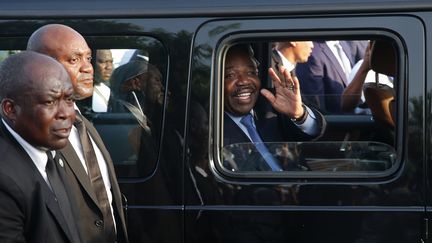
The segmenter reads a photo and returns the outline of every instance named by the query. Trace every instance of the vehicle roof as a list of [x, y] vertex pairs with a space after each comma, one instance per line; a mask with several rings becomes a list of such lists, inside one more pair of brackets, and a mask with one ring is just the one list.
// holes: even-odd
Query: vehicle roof
[[188, 17], [222, 16], [277, 15], [324, 13], [388, 12], [424, 11], [432, 9], [432, 1], [428, 0], [249, 0], [245, 1], [235, 0], [123, 0], [13, 0], [2, 0], [0, 3], [0, 18], [4, 19], [13, 17], [34, 18], [44, 18], [51, 17], [56, 18], [79, 17], [92, 17], [96, 18], [105, 17]]

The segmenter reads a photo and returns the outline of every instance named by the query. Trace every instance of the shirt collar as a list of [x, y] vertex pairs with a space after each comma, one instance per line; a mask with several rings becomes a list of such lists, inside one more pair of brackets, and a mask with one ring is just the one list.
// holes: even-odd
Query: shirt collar
[[[232, 114], [228, 112], [224, 112], [237, 124], [241, 124], [240, 122], [243, 117], [247, 115], [241, 116], [235, 116]], [[252, 109], [249, 114], [253, 115], [251, 116], [254, 117], [254, 110]]]
[[37, 148], [32, 145], [25, 140], [17, 133], [2, 119], [2, 121], [6, 128], [17, 141], [24, 149], [32, 160], [33, 162], [39, 170], [43, 170], [44, 171], [46, 166], [48, 157], [47, 156], [45, 151]]
[[279, 55], [282, 61], [282, 64], [290, 73], [293, 69], [294, 71], [295, 65], [288, 60], [278, 49], [277, 52]]

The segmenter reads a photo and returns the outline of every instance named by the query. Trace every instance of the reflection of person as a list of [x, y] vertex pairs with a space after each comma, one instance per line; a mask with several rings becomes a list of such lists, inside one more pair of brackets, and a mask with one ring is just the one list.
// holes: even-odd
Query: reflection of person
[[348, 76], [351, 70], [353, 64], [363, 57], [364, 53], [364, 47], [357, 41], [352, 42], [348, 41], [316, 41], [311, 55], [306, 63], [299, 63], [296, 67], [296, 73], [300, 81], [302, 94], [306, 104], [312, 104], [324, 111], [331, 113], [341, 113], [340, 97], [344, 89], [348, 83]]
[[69, 200], [67, 196], [61, 197], [54, 188], [68, 189], [68, 185], [59, 180], [53, 180], [52, 174], [48, 171], [49, 163], [47, 153], [62, 148], [67, 145], [69, 135], [75, 116], [73, 101], [73, 89], [66, 70], [55, 60], [47, 56], [33, 52], [22, 52], [6, 59], [0, 66], [0, 93], [1, 105], [0, 140], [0, 152], [2, 156], [0, 163], [0, 242], [80, 242], [76, 221], [73, 216], [73, 204]]
[[[359, 61], [355, 64], [349, 77], [349, 84], [345, 89], [342, 94], [341, 101], [341, 106], [343, 111], [347, 112], [351, 112], [355, 110], [356, 113], [370, 113], [370, 109], [359, 108], [357, 107], [361, 101], [363, 102], [365, 101], [363, 93], [363, 85], [366, 83], [375, 83], [377, 77], [379, 82], [387, 85], [392, 88], [393, 86], [391, 79], [387, 76], [382, 74], [378, 74], [371, 70], [370, 57], [371, 53], [372, 41], [368, 46], [366, 50], [364, 58]], [[378, 75], [378, 77], [375, 76]]]
[[[82, 122], [74, 124], [67, 146], [61, 151], [67, 162], [66, 171], [78, 209], [80, 231], [82, 238], [89, 242], [127, 242], [127, 236], [124, 215], [122, 208], [122, 198], [111, 158], [95, 128], [77, 111], [77, 120], [82, 120]], [[49, 24], [41, 27], [32, 34], [28, 42], [27, 49], [50, 55], [60, 62], [67, 70], [71, 79], [74, 90], [75, 99], [79, 100], [91, 96], [93, 92], [93, 69], [90, 62], [91, 56], [91, 51], [83, 37], [77, 32], [68, 26], [57, 24]]]
[[[162, 107], [164, 100], [164, 91], [165, 89], [162, 83], [162, 76], [159, 70], [153, 65], [145, 61], [135, 60], [137, 61], [132, 61], [116, 68], [111, 77], [112, 89], [112, 97], [110, 101], [110, 110], [113, 112], [126, 112], [128, 111], [134, 114], [139, 121], [141, 126], [148, 132], [157, 132], [160, 130], [155, 126], [157, 126], [161, 117]], [[153, 134], [154, 137], [158, 134]], [[149, 124], [153, 121], [152, 125]]]
[[[301, 100], [299, 83], [297, 78], [292, 78], [287, 70], [281, 65], [281, 71], [284, 75], [284, 83], [280, 80], [274, 71], [270, 68], [269, 72], [274, 82], [275, 90], [275, 95], [266, 89], [260, 90], [261, 85], [257, 72], [257, 65], [249, 46], [243, 45], [236, 45], [229, 49], [226, 56], [224, 82], [224, 146], [237, 143], [250, 143], [251, 141], [260, 144], [256, 139], [260, 139], [264, 142], [272, 142], [292, 140], [307, 140], [319, 138], [325, 128], [325, 121], [320, 113], [303, 105]], [[249, 160], [237, 165], [240, 170], [269, 170], [278, 171], [282, 169], [280, 164], [276, 162], [267, 160], [269, 152], [264, 149], [257, 147], [258, 152], [265, 161], [257, 160]], [[257, 119], [254, 109], [260, 92], [278, 114], [264, 118]], [[243, 123], [245, 119], [250, 119], [252, 124]], [[278, 122], [284, 121], [283, 127]]]
[[92, 99], [92, 110], [96, 112], [106, 112], [108, 108], [108, 103], [110, 96], [110, 90], [109, 86], [110, 86], [109, 80], [113, 71], [113, 59], [111, 51], [112, 50], [106, 49], [95, 50], [94, 56], [92, 59], [94, 67], [94, 89]]
[[112, 91], [112, 97], [110, 101], [110, 110], [113, 112], [129, 112], [133, 114], [139, 123], [140, 126], [130, 132], [129, 137], [129, 141], [136, 151], [138, 159], [138, 169], [139, 173], [144, 173], [144, 171], [151, 171], [151, 169], [157, 159], [157, 147], [159, 143], [161, 127], [160, 120], [162, 115], [164, 98], [164, 88], [161, 74], [155, 66], [143, 60], [135, 60], [122, 65], [115, 69], [111, 77]]

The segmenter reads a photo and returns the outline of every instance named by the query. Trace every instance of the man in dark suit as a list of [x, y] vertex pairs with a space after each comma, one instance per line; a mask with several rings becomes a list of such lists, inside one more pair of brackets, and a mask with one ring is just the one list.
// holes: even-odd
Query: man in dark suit
[[[249, 46], [245, 45], [236, 45], [229, 49], [226, 56], [224, 80], [224, 138], [223, 142], [224, 146], [240, 143], [248, 143], [253, 142], [258, 145], [264, 142], [303, 141], [320, 138], [325, 129], [325, 120], [319, 112], [303, 105], [300, 94], [300, 87], [297, 78], [292, 78], [287, 69], [281, 65], [280, 70], [284, 77], [282, 81], [270, 67], [269, 73], [274, 83], [275, 94], [265, 89], [260, 90], [261, 83], [258, 77], [257, 63]], [[241, 160], [242, 153], [236, 153], [234, 160], [237, 164], [230, 169], [237, 170], [247, 170], [251, 171], [262, 170], [280, 171], [285, 168], [276, 161], [268, 161], [275, 153], [270, 149], [256, 146], [257, 154], [256, 159], [249, 159]], [[269, 103], [266, 107], [271, 107], [274, 112], [266, 112], [265, 116], [260, 117], [256, 114], [255, 107], [260, 93], [265, 97], [264, 101]], [[248, 123], [244, 121], [249, 120], [252, 116], [252, 121]], [[247, 152], [246, 148], [240, 151]]]
[[363, 57], [366, 46], [360, 41], [317, 41], [313, 43], [314, 47], [311, 55], [306, 63], [299, 63], [296, 67], [296, 73], [300, 81], [302, 95], [305, 103], [313, 105], [323, 111], [330, 113], [341, 113], [341, 95], [348, 82], [348, 76], [354, 64]]
[[[77, 120], [81, 122], [74, 124], [67, 146], [61, 151], [68, 165], [66, 171], [72, 188], [71, 192], [75, 197], [78, 209], [80, 231], [83, 239], [87, 242], [128, 242], [124, 213], [122, 207], [122, 196], [117, 181], [112, 160], [98, 133], [91, 123], [80, 114], [76, 106], [77, 112]], [[28, 42], [27, 49], [43, 53], [53, 57], [65, 67], [71, 78], [75, 94], [75, 99], [80, 100], [89, 97], [93, 94], [93, 68], [91, 64], [91, 51], [83, 37], [77, 32], [68, 26], [57, 24], [49, 24], [41, 27], [32, 34]]]
[[284, 78], [282, 73], [280, 71], [280, 66], [284, 66], [288, 71], [291, 75], [295, 75], [295, 68], [298, 63], [305, 63], [308, 59], [311, 54], [313, 46], [313, 41], [286, 41], [284, 42], [277, 42], [273, 44], [275, 45], [272, 51], [272, 64], [271, 66], [281, 80]]
[[73, 89], [69, 76], [64, 67], [51, 57], [33, 52], [23, 52], [6, 58], [0, 66], [0, 91], [1, 107], [0, 138], [0, 211], [0, 242], [32, 242], [36, 243], [53, 242], [59, 243], [64, 242], [76, 243], [81, 242], [75, 219], [72, 213], [74, 206], [66, 194], [59, 193], [54, 188], [68, 189], [67, 185], [60, 179], [55, 181], [49, 168], [58, 167], [58, 171], [63, 170], [61, 160], [58, 166], [51, 164], [47, 154], [66, 146], [73, 122], [75, 118], [73, 95]]

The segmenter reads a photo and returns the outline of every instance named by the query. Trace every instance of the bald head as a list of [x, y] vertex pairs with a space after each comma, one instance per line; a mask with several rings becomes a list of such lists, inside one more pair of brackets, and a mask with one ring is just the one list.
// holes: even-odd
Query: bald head
[[50, 24], [41, 27], [34, 32], [29, 38], [27, 46], [27, 50], [42, 53], [51, 56], [61, 63], [66, 69], [70, 76], [75, 93], [76, 99], [83, 99], [92, 95], [93, 93], [93, 68], [91, 64], [91, 51], [82, 35], [68, 26], [57, 24]]
[[9, 57], [2, 62], [0, 66], [0, 83], [1, 115], [11, 128], [30, 144], [43, 150], [50, 149], [60, 149], [67, 145], [68, 138], [75, 116], [73, 97], [73, 88], [68, 74], [63, 66], [54, 59], [48, 56], [41, 54], [27, 51]]
[[0, 99], [7, 98], [17, 99], [21, 97], [26, 97], [22, 94], [27, 91], [31, 92], [41, 86], [45, 85], [44, 80], [50, 79], [47, 77], [53, 77], [70, 83], [70, 78], [64, 67], [54, 59], [46, 55], [34, 52], [25, 51], [9, 57], [2, 62], [0, 66]]

